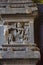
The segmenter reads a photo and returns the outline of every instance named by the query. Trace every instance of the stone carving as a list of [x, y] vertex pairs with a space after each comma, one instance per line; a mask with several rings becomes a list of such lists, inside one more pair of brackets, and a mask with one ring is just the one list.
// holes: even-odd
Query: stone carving
[[[26, 22], [25, 23], [16, 23], [16, 26], [14, 22], [14, 26], [11, 25], [9, 25], [10, 28], [9, 27], [7, 31], [5, 31], [5, 36], [7, 38], [8, 43], [10, 43], [11, 41], [16, 43], [18, 42], [18, 43], [23, 43], [23, 42], [27, 43], [28, 42], [30, 41], [30, 33], [31, 31], [29, 29], [30, 28], [30, 25], [29, 25], [30, 23], [26, 23]], [[7, 37], [6, 36], [7, 36]]]

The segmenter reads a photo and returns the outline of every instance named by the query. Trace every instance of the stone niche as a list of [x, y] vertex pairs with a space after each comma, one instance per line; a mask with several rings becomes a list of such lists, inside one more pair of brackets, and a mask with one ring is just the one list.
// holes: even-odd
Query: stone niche
[[[9, 20], [7, 19], [7, 20], [5, 20], [5, 23], [4, 23], [5, 25], [4, 25], [4, 34], [5, 34], [6, 43], [5, 44], [8, 44], [8, 42], [9, 42], [9, 44], [19, 44], [20, 43], [20, 44], [29, 44], [29, 43], [33, 43], [34, 44], [34, 19], [33, 18], [30, 18], [30, 19], [28, 18], [28, 19], [11, 19]], [[10, 40], [8, 41], [8, 40]], [[8, 21], [8, 22], [7, 22]], [[10, 42], [9, 41], [10, 41]]]

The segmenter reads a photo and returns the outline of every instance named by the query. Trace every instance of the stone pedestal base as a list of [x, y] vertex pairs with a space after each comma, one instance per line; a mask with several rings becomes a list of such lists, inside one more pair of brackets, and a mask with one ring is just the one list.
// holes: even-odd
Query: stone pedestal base
[[36, 65], [38, 60], [39, 59], [3, 59], [2, 61], [1, 59], [1, 64], [4, 65]]

